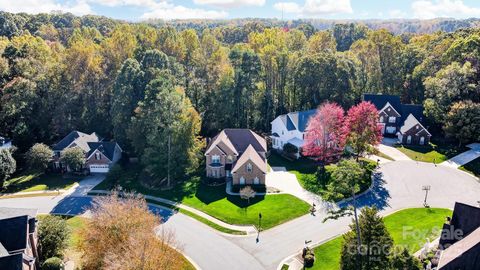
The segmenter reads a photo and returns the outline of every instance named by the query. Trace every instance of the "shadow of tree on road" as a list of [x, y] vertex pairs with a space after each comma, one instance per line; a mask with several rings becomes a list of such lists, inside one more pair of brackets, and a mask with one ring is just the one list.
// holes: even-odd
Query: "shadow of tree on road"
[[[390, 195], [389, 191], [385, 187], [385, 181], [381, 172], [377, 171], [373, 173], [373, 184], [371, 189], [367, 192], [357, 197], [357, 207], [360, 208], [367, 206], [373, 207], [374, 205], [378, 210], [382, 210], [390, 206], [388, 202]], [[350, 200], [346, 202], [340, 203], [338, 206], [341, 208], [346, 207], [354, 202]]]

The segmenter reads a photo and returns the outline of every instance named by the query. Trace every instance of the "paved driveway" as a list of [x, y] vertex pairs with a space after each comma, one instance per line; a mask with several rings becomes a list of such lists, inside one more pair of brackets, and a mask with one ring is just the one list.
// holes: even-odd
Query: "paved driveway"
[[458, 167], [466, 164], [475, 159], [480, 157], [480, 143], [473, 143], [466, 146], [472, 149], [470, 150], [469, 150], [454, 157], [448, 160], [441, 163], [440, 164], [440, 165], [454, 168], [458, 168]]
[[[214, 270], [221, 269], [269, 269], [275, 269], [283, 259], [300, 251], [304, 245], [304, 240], [310, 240], [314, 243], [319, 243], [346, 232], [351, 221], [349, 217], [323, 222], [329, 204], [317, 204], [322, 208], [316, 216], [306, 215], [261, 233], [257, 243], [256, 236], [240, 237], [226, 236], [187, 216], [168, 212], [160, 213], [168, 217], [164, 227], [175, 232], [180, 246], [186, 255], [193, 259], [202, 269]], [[421, 189], [423, 185], [431, 185], [428, 202], [432, 207], [452, 208], [457, 201], [475, 205], [480, 198], [480, 185], [475, 178], [464, 172], [444, 166], [435, 166], [429, 163], [406, 161], [397, 161], [381, 165], [372, 191], [359, 197], [359, 205], [375, 205], [381, 210], [381, 214], [387, 214], [400, 209], [410, 207], [422, 207], [424, 197], [424, 193]], [[42, 197], [7, 199], [0, 200], [0, 206], [27, 208], [36, 207], [40, 208], [40, 212], [51, 211], [72, 213], [82, 210], [90, 203], [88, 198], [71, 196], [62, 201], [62, 197]]]

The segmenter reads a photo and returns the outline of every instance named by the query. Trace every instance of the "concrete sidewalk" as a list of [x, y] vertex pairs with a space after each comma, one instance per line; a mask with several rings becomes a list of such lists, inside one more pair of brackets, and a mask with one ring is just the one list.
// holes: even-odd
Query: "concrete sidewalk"
[[[169, 205], [180, 208], [195, 214], [212, 222], [220, 226], [231, 230], [242, 231], [248, 234], [256, 234], [257, 230], [254, 226], [234, 225], [226, 223], [207, 214], [201, 211], [186, 205], [166, 199], [158, 197], [147, 195], [143, 195], [144, 198], [152, 201], [161, 203]], [[112, 192], [105, 190], [91, 190], [90, 193], [93, 194], [109, 194]]]
[[474, 160], [475, 159], [480, 157], [480, 143], [473, 143], [466, 146], [472, 149], [458, 155], [448, 160], [441, 163], [440, 164], [440, 165], [449, 167], [453, 168], [457, 168], [470, 162]]

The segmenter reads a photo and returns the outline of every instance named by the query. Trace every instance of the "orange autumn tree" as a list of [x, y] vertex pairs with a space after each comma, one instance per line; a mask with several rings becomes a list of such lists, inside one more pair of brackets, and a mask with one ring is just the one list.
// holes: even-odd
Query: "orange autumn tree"
[[92, 210], [92, 218], [87, 221], [87, 225], [81, 230], [79, 248], [82, 253], [82, 269], [89, 270], [97, 269], [120, 270], [138, 269], [149, 270], [165, 269], [170, 270], [183, 269], [185, 265], [185, 259], [176, 251], [170, 247], [174, 242], [174, 234], [159, 229], [160, 218], [149, 212], [146, 202], [141, 196], [133, 194], [124, 194], [121, 199], [115, 191], [111, 196], [104, 197], [97, 199]]

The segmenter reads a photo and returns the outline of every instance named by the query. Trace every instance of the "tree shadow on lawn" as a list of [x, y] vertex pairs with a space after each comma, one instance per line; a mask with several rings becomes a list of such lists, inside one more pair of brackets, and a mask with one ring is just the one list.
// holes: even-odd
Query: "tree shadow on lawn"
[[21, 191], [40, 185], [44, 185], [46, 190], [64, 189], [68, 186], [72, 185], [82, 179], [82, 177], [72, 176], [66, 176], [59, 174], [45, 174], [30, 172], [26, 172], [21, 175], [19, 175], [7, 181], [7, 187], [1, 192], [9, 193], [13, 193]]
[[[388, 201], [390, 197], [389, 191], [385, 187], [385, 181], [381, 172], [374, 172], [373, 177], [373, 185], [371, 190], [357, 197], [357, 207], [359, 208], [367, 206], [371, 207], [375, 206], [378, 210], [382, 210], [389, 206]], [[341, 208], [346, 207], [352, 203], [352, 201], [347, 201], [349, 202], [344, 202], [337, 205]]]
[[250, 199], [250, 203], [248, 203], [248, 200], [241, 199], [240, 196], [231, 195], [227, 195], [225, 191], [225, 185], [217, 186], [208, 186], [202, 183], [199, 183], [195, 195], [199, 200], [207, 205], [214, 202], [227, 198], [228, 201], [240, 208], [247, 208], [251, 206], [264, 200], [266, 195], [258, 195]]
[[422, 146], [420, 145], [400, 145], [403, 147], [412, 151], [424, 154], [431, 153], [429, 152], [435, 151], [449, 158], [450, 158], [468, 150], [470, 149], [466, 148], [468, 147], [455, 145], [451, 142], [448, 142], [439, 140], [435, 140], [430, 143], [430, 144]]

